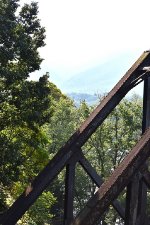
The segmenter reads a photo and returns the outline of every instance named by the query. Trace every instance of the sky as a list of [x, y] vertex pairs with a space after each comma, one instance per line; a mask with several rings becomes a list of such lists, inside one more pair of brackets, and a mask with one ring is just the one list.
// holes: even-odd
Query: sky
[[[134, 63], [144, 50], [150, 49], [150, 31], [149, 27], [150, 15], [149, 9], [150, 9], [150, 0], [71, 0], [36, 0], [39, 4], [39, 18], [41, 19], [41, 23], [46, 29], [46, 46], [40, 50], [41, 57], [45, 59], [41, 66], [41, 72], [30, 75], [32, 79], [37, 79], [39, 75], [49, 72], [51, 80], [59, 84], [59, 80], [64, 82], [72, 77], [77, 73], [86, 70], [103, 63], [118, 55], [129, 54], [129, 63]], [[30, 3], [32, 0], [21, 0], [20, 3]]]

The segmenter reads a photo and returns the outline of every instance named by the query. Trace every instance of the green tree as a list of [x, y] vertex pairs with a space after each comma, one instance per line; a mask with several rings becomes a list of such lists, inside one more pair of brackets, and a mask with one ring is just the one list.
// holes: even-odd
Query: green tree
[[55, 154], [63, 144], [67, 141], [71, 134], [75, 131], [76, 127], [76, 123], [75, 123], [77, 115], [76, 111], [77, 109], [73, 103], [69, 98], [67, 98], [62, 97], [59, 101], [55, 101], [54, 104], [54, 110], [53, 115], [49, 124], [45, 127], [47, 131], [48, 136], [51, 141], [51, 142], [48, 149], [50, 154], [54, 153]]
[[[48, 146], [47, 147], [48, 150], [51, 158], [55, 155], [61, 146], [67, 141], [71, 134], [75, 131], [76, 127], [77, 109], [73, 102], [69, 98], [62, 96], [58, 102], [58, 100], [54, 101], [54, 110], [50, 123], [49, 123], [45, 126], [45, 130], [50, 141]], [[49, 189], [54, 195], [56, 199], [56, 203], [52, 206], [52, 212], [55, 216], [56, 219], [62, 219], [63, 212], [64, 198], [64, 182], [65, 170], [63, 170], [53, 182], [50, 186]]]
[[[47, 163], [49, 158], [49, 154], [46, 148], [48, 140], [42, 128], [44, 124], [49, 122], [52, 114], [52, 94], [58, 96], [62, 93], [53, 89], [53, 85], [48, 80], [48, 74], [45, 75], [36, 82], [28, 80], [30, 73], [40, 69], [40, 65], [42, 61], [38, 51], [40, 47], [44, 47], [45, 29], [40, 25], [40, 21], [38, 18], [38, 8], [37, 3], [26, 4], [21, 8], [19, 8], [19, 0], [0, 0], [0, 22], [1, 26], [0, 33], [0, 147], [1, 151], [0, 158], [0, 211], [4, 211], [14, 200], [25, 187], [34, 177]], [[47, 192], [47, 199], [50, 200], [50, 196]], [[51, 197], [52, 202], [55, 200]], [[36, 216], [33, 212], [32, 215]]]
[[[123, 99], [120, 104], [116, 107], [103, 123], [91, 137], [83, 148], [86, 155], [92, 163], [92, 156], [93, 158], [93, 166], [101, 173], [102, 177], [108, 177], [113, 170], [118, 166], [125, 156], [132, 148], [134, 146], [141, 134], [142, 126], [142, 99], [139, 97], [134, 95], [131, 99]], [[95, 154], [90, 154], [93, 152]]]

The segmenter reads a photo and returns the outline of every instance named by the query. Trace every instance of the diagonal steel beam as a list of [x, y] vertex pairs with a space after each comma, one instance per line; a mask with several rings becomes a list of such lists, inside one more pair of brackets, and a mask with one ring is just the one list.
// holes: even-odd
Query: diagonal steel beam
[[144, 52], [141, 56], [127, 72], [119, 82], [97, 107], [85, 122], [81, 126], [71, 137], [67, 142], [60, 150], [56, 155], [41, 172], [35, 179], [33, 182], [31, 191], [28, 195], [22, 194], [10, 208], [3, 216], [0, 220], [0, 224], [5, 225], [14, 225], [22, 216], [29, 208], [35, 201], [38, 197], [47, 187], [62, 169], [66, 164], [72, 155], [78, 148], [83, 146], [88, 139], [95, 131], [98, 127], [122, 99], [128, 92], [133, 87], [132, 82], [139, 77], [140, 77], [143, 72], [140, 68], [146, 67], [150, 67], [150, 51]]
[[138, 170], [150, 155], [150, 129], [148, 129], [142, 137], [137, 144], [132, 150], [126, 157], [118, 167], [107, 181], [102, 185], [94, 196], [94, 197], [90, 199], [86, 206], [77, 217], [72, 224], [73, 225], [93, 225], [97, 222], [99, 218], [105, 211], [109, 206], [111, 203], [127, 185], [130, 181], [133, 176]]

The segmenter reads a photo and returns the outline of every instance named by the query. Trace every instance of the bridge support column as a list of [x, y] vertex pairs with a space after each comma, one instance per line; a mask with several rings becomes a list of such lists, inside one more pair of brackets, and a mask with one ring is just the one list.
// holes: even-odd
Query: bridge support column
[[70, 225], [73, 219], [73, 208], [74, 192], [75, 175], [75, 169], [76, 161], [74, 161], [67, 164], [66, 169], [65, 187], [65, 195], [64, 212], [64, 223], [62, 224], [66, 225]]
[[[127, 190], [126, 207], [126, 214], [125, 225], [138, 225], [143, 224], [141, 225], [146, 225], [146, 221], [145, 223], [147, 217], [146, 213], [147, 201], [147, 187], [146, 185], [141, 178], [140, 173], [138, 173], [133, 179], [131, 183], [127, 186]], [[149, 77], [144, 80], [144, 86], [143, 105], [143, 116], [142, 129], [142, 133], [144, 133], [147, 128], [150, 127], [150, 77]], [[143, 166], [147, 167], [147, 163]]]

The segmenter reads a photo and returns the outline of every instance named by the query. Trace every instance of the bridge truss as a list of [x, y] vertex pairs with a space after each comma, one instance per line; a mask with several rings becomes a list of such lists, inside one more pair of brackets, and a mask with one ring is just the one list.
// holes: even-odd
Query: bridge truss
[[[70, 138], [54, 157], [35, 179], [32, 183], [32, 187], [27, 196], [25, 192], [20, 195], [20, 196], [8, 210], [0, 218], [0, 224], [5, 225], [14, 225], [18, 221], [41, 194], [52, 182], [61, 171], [66, 167], [65, 190], [65, 195], [64, 218], [63, 225], [92, 225], [101, 224], [99, 221], [111, 204], [124, 221], [124, 225], [146, 225], [150, 224], [150, 219], [146, 212], [147, 200], [147, 194], [150, 187], [150, 173], [148, 169], [148, 159], [150, 155], [150, 74], [150, 52], [146, 50], [127, 72], [117, 84], [96, 108], [81, 126]], [[129, 153], [108, 179], [108, 180], [104, 182], [91, 165], [82, 151], [82, 147], [111, 112], [129, 91], [141, 82], [144, 82], [143, 113], [142, 134], [141, 138], [134, 148]], [[99, 188], [92, 198], [88, 202], [83, 210], [79, 213], [77, 217], [73, 219], [73, 204], [74, 194], [75, 174], [75, 170], [77, 162], [82, 166], [85, 171]], [[126, 206], [125, 209], [117, 199], [118, 195], [125, 189], [126, 191]]]

